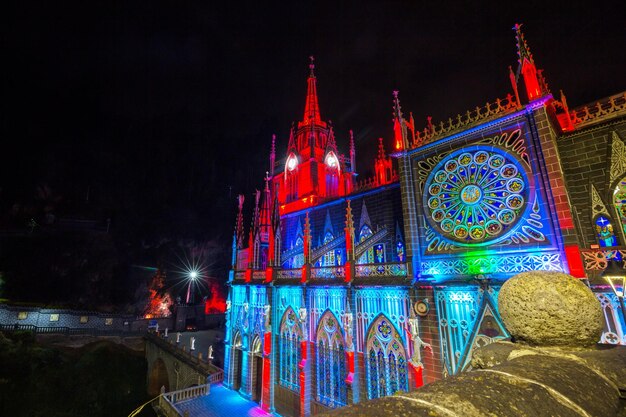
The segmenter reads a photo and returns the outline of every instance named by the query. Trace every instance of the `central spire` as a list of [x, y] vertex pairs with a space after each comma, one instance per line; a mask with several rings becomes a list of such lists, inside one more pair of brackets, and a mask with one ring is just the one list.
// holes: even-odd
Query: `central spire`
[[318, 101], [316, 87], [316, 78], [314, 72], [314, 57], [310, 55], [310, 65], [309, 63], [310, 73], [308, 79], [308, 83], [307, 94], [304, 113], [303, 122], [304, 124], [315, 123], [320, 123], [321, 120]]

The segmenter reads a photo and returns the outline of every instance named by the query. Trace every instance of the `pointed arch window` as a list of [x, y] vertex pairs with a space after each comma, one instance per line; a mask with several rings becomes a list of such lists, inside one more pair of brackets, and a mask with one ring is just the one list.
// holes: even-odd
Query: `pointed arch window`
[[[358, 261], [359, 264], [370, 264], [375, 263], [374, 258], [374, 248], [370, 248], [364, 252], [360, 257]], [[359, 237], [358, 241], [361, 243], [374, 234], [371, 229], [366, 223], [361, 228], [359, 232]]]
[[[321, 266], [333, 266], [337, 265], [336, 261], [336, 251], [333, 250], [326, 253], [322, 258], [321, 262]], [[324, 245], [330, 242], [334, 239], [334, 237], [332, 233], [327, 231], [324, 237], [323, 242]]]
[[292, 390], [299, 390], [299, 370], [298, 366], [301, 359], [301, 354], [300, 343], [302, 339], [302, 332], [296, 314], [292, 308], [288, 308], [285, 312], [281, 321], [280, 327], [279, 344], [279, 384]]
[[368, 397], [372, 399], [394, 394], [396, 391], [408, 391], [408, 378], [406, 358], [406, 352], [402, 338], [396, 328], [386, 316], [380, 315], [371, 325], [366, 340], [367, 362], [366, 366], [368, 383]]
[[347, 394], [345, 380], [347, 376], [344, 338], [337, 319], [329, 310], [321, 316], [317, 331], [316, 347], [317, 351], [316, 357], [317, 363], [317, 401], [329, 407], [335, 408], [346, 405], [347, 401]]
[[597, 240], [601, 247], [610, 247], [619, 245], [618, 240], [615, 234], [612, 222], [606, 216], [602, 215], [598, 215], [593, 222]]
[[399, 262], [405, 262], [406, 259], [405, 254], [405, 250], [404, 245], [402, 241], [398, 241], [396, 245], [396, 255]]
[[[301, 253], [299, 254], [294, 256], [293, 258], [291, 267], [295, 269], [296, 268], [301, 268], [304, 264], [304, 255], [305, 254]], [[302, 236], [298, 236], [295, 243], [295, 247], [298, 248], [303, 248], [304, 246], [304, 242]]]

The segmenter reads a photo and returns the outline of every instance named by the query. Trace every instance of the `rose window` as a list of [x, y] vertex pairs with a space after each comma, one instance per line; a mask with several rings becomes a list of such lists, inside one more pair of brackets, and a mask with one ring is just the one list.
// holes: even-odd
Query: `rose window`
[[490, 147], [489, 150], [481, 149], [451, 155], [437, 165], [427, 179], [424, 199], [427, 221], [443, 235], [457, 242], [469, 244], [488, 241], [501, 237], [519, 221], [528, 200], [528, 181], [525, 173], [510, 155]]

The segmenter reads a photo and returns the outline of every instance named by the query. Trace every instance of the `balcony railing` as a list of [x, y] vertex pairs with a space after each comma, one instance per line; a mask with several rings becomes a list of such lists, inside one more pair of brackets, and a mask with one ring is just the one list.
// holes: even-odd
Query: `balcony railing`
[[344, 267], [340, 266], [333, 266], [331, 267], [315, 267], [311, 268], [311, 278], [318, 279], [326, 279], [341, 278], [345, 277], [345, 271]]
[[279, 279], [292, 279], [297, 280], [301, 279], [301, 275], [302, 273], [301, 269], [281, 269], [276, 272], [276, 277]]
[[368, 264], [356, 265], [356, 277], [407, 277], [407, 269], [406, 264], [402, 263], [385, 263], [383, 264]]

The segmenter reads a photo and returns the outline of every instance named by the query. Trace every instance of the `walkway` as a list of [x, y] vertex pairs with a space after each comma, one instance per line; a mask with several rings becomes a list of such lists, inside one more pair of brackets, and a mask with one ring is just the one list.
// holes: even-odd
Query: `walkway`
[[181, 403], [175, 405], [182, 413], [189, 411], [189, 417], [256, 417], [269, 416], [272, 414], [263, 411], [257, 403], [247, 400], [242, 397], [235, 391], [226, 388], [221, 384], [211, 386], [210, 395]]

